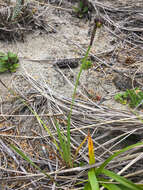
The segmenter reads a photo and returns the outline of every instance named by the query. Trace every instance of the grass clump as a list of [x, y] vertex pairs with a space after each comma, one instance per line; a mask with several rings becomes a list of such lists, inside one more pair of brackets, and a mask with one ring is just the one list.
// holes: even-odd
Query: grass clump
[[122, 104], [126, 104], [128, 103], [131, 108], [136, 108], [141, 106], [143, 102], [143, 91], [138, 88], [134, 88], [136, 89], [127, 89], [125, 92], [116, 94], [115, 96], [115, 100], [121, 103]]
[[[74, 104], [75, 98], [76, 93], [80, 78], [81, 74], [83, 70], [88, 69], [92, 66], [92, 64], [88, 59], [89, 52], [91, 48], [91, 46], [89, 46], [84, 58], [81, 61], [82, 64], [81, 65], [80, 70], [77, 77], [75, 85], [74, 90], [72, 97], [72, 101], [70, 111], [68, 116], [67, 129], [67, 136], [64, 136], [64, 135], [60, 129], [58, 123], [56, 123], [56, 126], [59, 140], [60, 144], [61, 156], [64, 161], [65, 162], [67, 167], [73, 167], [73, 160], [74, 162], [76, 155], [75, 157], [74, 155], [74, 160], [72, 159], [71, 148], [71, 134], [70, 136], [71, 121], [72, 109]], [[82, 142], [81, 144], [77, 150], [76, 154], [77, 156], [77, 153], [80, 149], [83, 144]]]
[[18, 62], [19, 62], [18, 56], [15, 54], [11, 52], [9, 52], [6, 54], [5, 54], [1, 52], [0, 53], [0, 73], [8, 71], [11, 72], [15, 72], [16, 70], [19, 66]]

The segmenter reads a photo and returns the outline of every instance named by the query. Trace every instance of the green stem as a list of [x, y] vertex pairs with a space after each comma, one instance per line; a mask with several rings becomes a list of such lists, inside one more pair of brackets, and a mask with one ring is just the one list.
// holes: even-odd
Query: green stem
[[[67, 131], [67, 144], [69, 153], [69, 157], [71, 158], [71, 148], [70, 141], [71, 137], [70, 134], [71, 118], [73, 106], [75, 101], [75, 97], [77, 89], [81, 75], [83, 70], [83, 66], [86, 62], [88, 58], [89, 52], [91, 48], [91, 46], [89, 46], [84, 57], [81, 61], [82, 62], [79, 73], [78, 74], [75, 85], [74, 90], [72, 97], [72, 101], [69, 114], [68, 116]], [[71, 166], [72, 166], [72, 162], [70, 159]]]

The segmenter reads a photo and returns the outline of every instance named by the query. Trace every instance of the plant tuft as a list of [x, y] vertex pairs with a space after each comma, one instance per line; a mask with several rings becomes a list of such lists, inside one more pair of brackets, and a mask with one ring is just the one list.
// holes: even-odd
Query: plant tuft
[[1, 52], [0, 53], [0, 70], [1, 74], [3, 72], [9, 71], [10, 72], [15, 72], [16, 70], [19, 66], [18, 61], [19, 63], [19, 60], [16, 54], [9, 52], [6, 54], [5, 54]]

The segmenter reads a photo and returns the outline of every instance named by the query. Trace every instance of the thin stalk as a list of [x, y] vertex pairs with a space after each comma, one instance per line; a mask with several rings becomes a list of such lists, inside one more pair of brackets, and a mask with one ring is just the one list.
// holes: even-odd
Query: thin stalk
[[70, 130], [71, 122], [71, 118], [73, 106], [75, 101], [75, 97], [77, 89], [81, 75], [83, 70], [83, 66], [86, 62], [88, 58], [89, 52], [91, 48], [91, 46], [89, 46], [86, 53], [84, 58], [83, 58], [81, 62], [82, 62], [79, 73], [78, 74], [75, 85], [74, 90], [72, 97], [72, 101], [69, 114], [68, 116], [67, 127], [67, 143], [68, 151], [70, 160], [70, 164], [72, 167], [71, 154], [71, 143], [70, 145], [71, 139]]

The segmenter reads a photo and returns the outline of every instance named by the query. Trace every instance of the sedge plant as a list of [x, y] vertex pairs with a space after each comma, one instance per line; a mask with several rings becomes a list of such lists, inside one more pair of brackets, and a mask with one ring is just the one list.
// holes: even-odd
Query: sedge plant
[[126, 104], [129, 103], [129, 105], [131, 108], [135, 108], [142, 107], [143, 101], [143, 91], [138, 88], [134, 88], [136, 89], [127, 89], [125, 92], [121, 93], [117, 93], [114, 98], [115, 98], [115, 100], [122, 104]]
[[[90, 166], [91, 165], [95, 164], [95, 159], [93, 143], [93, 142], [89, 132], [88, 135], [83, 141], [77, 149], [74, 158], [72, 158], [71, 147], [71, 133], [70, 135], [71, 121], [72, 111], [75, 100], [75, 97], [80, 78], [81, 75], [83, 70], [90, 68], [92, 65], [91, 61], [88, 60], [88, 56], [92, 45], [95, 33], [97, 28], [101, 26], [101, 25], [100, 21], [96, 21], [94, 27], [93, 32], [91, 38], [90, 44], [83, 59], [81, 61], [81, 65], [80, 70], [77, 77], [72, 97], [72, 101], [69, 114], [68, 116], [67, 129], [67, 136], [61, 131], [58, 122], [56, 122], [57, 134], [59, 139], [59, 143], [58, 144], [56, 140], [49, 129], [40, 118], [36, 112], [34, 111], [22, 100], [23, 103], [29, 107], [29, 108], [36, 117], [37, 119], [43, 126], [51, 138], [57, 149], [66, 166], [69, 167], [73, 167], [73, 162], [74, 162], [79, 151], [83, 145], [86, 141], [88, 139], [89, 162]], [[98, 168], [92, 167], [94, 168], [89, 169], [88, 174], [88, 178], [87, 182], [84, 187], [84, 190], [100, 190], [100, 188], [105, 189], [103, 188], [110, 190], [143, 190], [143, 188], [141, 185], [137, 185], [123, 177], [107, 169], [106, 168], [107, 165], [115, 158], [119, 155], [133, 148], [135, 148], [143, 145], [143, 143], [138, 143], [133, 145], [132, 145], [122, 149], [118, 151], [105, 160]], [[25, 153], [15, 146], [11, 144], [11, 148], [15, 151], [24, 159], [41, 172], [46, 176], [50, 178], [53, 182], [53, 178], [44, 171], [42, 170], [34, 163], [32, 161]], [[111, 182], [114, 180], [117, 184]], [[105, 176], [109, 178], [102, 177]]]
[[[67, 124], [67, 136], [65, 137], [63, 133], [61, 131], [57, 122], [56, 123], [57, 130], [58, 136], [60, 142], [60, 146], [63, 154], [61, 155], [66, 164], [67, 167], [73, 167], [73, 164], [71, 150], [71, 137], [70, 133], [71, 123], [72, 109], [75, 101], [75, 97], [77, 90], [77, 89], [81, 75], [83, 70], [87, 70], [88, 69], [92, 66], [92, 62], [88, 59], [89, 53], [93, 43], [94, 38], [97, 28], [101, 27], [101, 23], [100, 21], [95, 19], [94, 27], [92, 33], [90, 43], [84, 57], [81, 61], [81, 66], [79, 72], [77, 76], [76, 82], [74, 87], [74, 91], [72, 96], [72, 100], [70, 110], [68, 117]], [[77, 154], [77, 153], [83, 144], [84, 140], [79, 147], [76, 152], [76, 156]], [[74, 159], [75, 161], [75, 156]]]
[[6, 72], [7, 71], [11, 72], [15, 72], [16, 70], [19, 66], [19, 60], [17, 55], [11, 52], [8, 52], [7, 54], [0, 52], [0, 73]]
[[[65, 136], [63, 132], [61, 130], [57, 121], [55, 121], [57, 130], [58, 140], [59, 138], [59, 142], [58, 144], [55, 138], [52, 134], [50, 130], [46, 125], [40, 118], [38, 114], [29, 106], [27, 105], [25, 101], [22, 100], [22, 101], [31, 111], [35, 116], [39, 122], [44, 128], [47, 132], [51, 138], [53, 143], [54, 143], [62, 159], [66, 166], [67, 167], [73, 167], [73, 164], [80, 149], [83, 145], [87, 138], [86, 137], [78, 148], [77, 149], [74, 157], [72, 160], [71, 145], [71, 133], [70, 135], [71, 121], [72, 109], [75, 101], [75, 97], [81, 74], [83, 70], [89, 69], [92, 65], [91, 61], [88, 58], [91, 47], [94, 39], [95, 33], [97, 28], [101, 27], [101, 22], [97, 20], [95, 20], [95, 22], [93, 30], [91, 37], [90, 44], [83, 59], [81, 61], [81, 65], [80, 70], [77, 76], [76, 82], [74, 87], [74, 91], [72, 96], [72, 100], [70, 110], [68, 117], [67, 126], [67, 136]], [[21, 151], [13, 145], [12, 144], [12, 148], [24, 159], [30, 163], [32, 163], [28, 157]]]
[[[105, 160], [98, 168], [94, 168], [89, 169], [88, 174], [88, 178], [87, 182], [84, 187], [84, 190], [100, 190], [100, 188], [110, 190], [143, 190], [143, 185], [137, 185], [129, 180], [126, 179], [126, 178], [119, 175], [114, 172], [110, 171], [111, 170], [106, 169], [106, 166], [115, 158], [119, 155], [127, 151], [136, 147], [143, 146], [143, 142], [126, 147], [116, 152]], [[88, 146], [89, 160], [89, 164], [91, 165], [95, 164], [95, 159], [93, 143], [93, 142], [89, 132], [88, 135]], [[101, 175], [107, 177], [100, 177]], [[117, 183], [113, 183], [113, 181], [115, 182]]]

